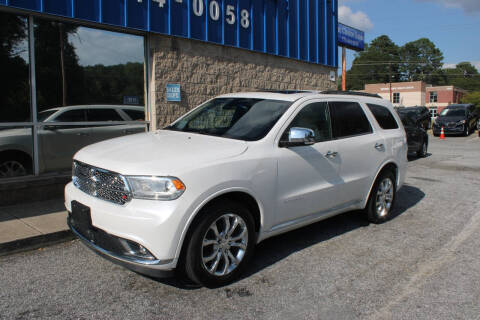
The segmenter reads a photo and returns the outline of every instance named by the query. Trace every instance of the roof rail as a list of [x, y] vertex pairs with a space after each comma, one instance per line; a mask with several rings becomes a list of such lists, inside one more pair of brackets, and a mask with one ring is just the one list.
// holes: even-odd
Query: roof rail
[[309, 90], [270, 90], [266, 89], [268, 90], [259, 90], [259, 92], [277, 93], [282, 94], [290, 94], [307, 93], [319, 93], [319, 91]]
[[330, 90], [326, 90], [328, 91], [324, 91], [320, 92], [323, 94], [342, 95], [351, 95], [362, 96], [378, 98], [382, 99], [382, 97], [377, 94], [373, 94], [369, 93], [352, 91], [346, 91]]

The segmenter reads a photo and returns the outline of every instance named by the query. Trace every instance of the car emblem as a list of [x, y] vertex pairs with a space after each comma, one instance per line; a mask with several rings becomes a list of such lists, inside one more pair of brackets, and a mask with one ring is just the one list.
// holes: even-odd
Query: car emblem
[[93, 183], [97, 183], [99, 180], [97, 176], [96, 175], [96, 170], [94, 169], [90, 169], [90, 179]]

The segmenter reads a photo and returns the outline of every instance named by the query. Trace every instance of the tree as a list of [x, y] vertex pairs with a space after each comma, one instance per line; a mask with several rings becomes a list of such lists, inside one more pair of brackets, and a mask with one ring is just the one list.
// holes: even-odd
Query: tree
[[478, 113], [480, 113], [480, 91], [474, 91], [476, 92], [471, 92], [466, 94], [461, 100], [462, 100], [462, 103], [470, 103], [476, 105], [477, 114]]
[[400, 55], [402, 63], [400, 66], [401, 78], [405, 81], [424, 81], [430, 84], [437, 85], [444, 83], [445, 81], [442, 68], [443, 64], [443, 53], [437, 48], [433, 42], [426, 38], [423, 38], [407, 43], [400, 49]]
[[447, 79], [446, 84], [453, 85], [460, 88], [471, 91], [480, 91], [480, 74], [476, 68], [472, 64], [468, 62], [461, 62], [454, 68], [444, 70], [445, 75]]
[[347, 88], [350, 90], [363, 90], [365, 84], [374, 83], [387, 83], [391, 81], [396, 82], [400, 80], [399, 73], [399, 65], [400, 61], [399, 48], [388, 36], [384, 35], [373, 40], [370, 44], [365, 46], [365, 51], [356, 54], [352, 67], [347, 74]]

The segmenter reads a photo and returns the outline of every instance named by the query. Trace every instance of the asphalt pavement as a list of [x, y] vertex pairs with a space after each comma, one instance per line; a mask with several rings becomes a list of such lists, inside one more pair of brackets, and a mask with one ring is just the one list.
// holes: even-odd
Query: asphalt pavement
[[368, 224], [359, 212], [350, 212], [304, 228], [267, 240], [259, 245], [251, 266], [241, 280], [229, 286], [216, 289], [185, 289], [173, 281], [157, 281], [139, 275], [115, 265], [97, 256], [77, 241], [73, 241], [29, 252], [0, 257], [0, 319], [261, 319], [480, 319], [480, 139], [476, 134], [469, 137], [448, 137], [444, 142], [432, 136], [428, 158], [410, 161], [406, 186], [399, 191], [394, 219], [382, 225]]

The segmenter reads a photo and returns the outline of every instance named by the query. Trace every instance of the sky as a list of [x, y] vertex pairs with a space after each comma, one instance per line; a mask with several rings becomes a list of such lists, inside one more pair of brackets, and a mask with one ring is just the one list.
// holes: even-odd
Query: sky
[[[444, 67], [454, 67], [457, 63], [466, 61], [470, 62], [480, 70], [480, 0], [339, 0], [339, 22], [358, 28], [365, 31], [365, 42], [370, 42], [377, 37], [383, 35], [389, 36], [397, 45], [401, 46], [408, 42], [417, 40], [424, 37], [429, 38], [444, 54]], [[350, 69], [354, 56], [354, 52], [347, 49], [347, 69]], [[338, 59], [341, 67], [341, 53]]]
[[79, 64], [83, 66], [89, 66], [98, 64], [102, 64], [106, 66], [119, 64], [123, 64], [129, 62], [144, 62], [144, 50], [143, 37], [138, 36], [83, 27], [80, 27], [75, 34], [69, 35], [69, 42], [75, 47], [76, 53], [79, 58]]

